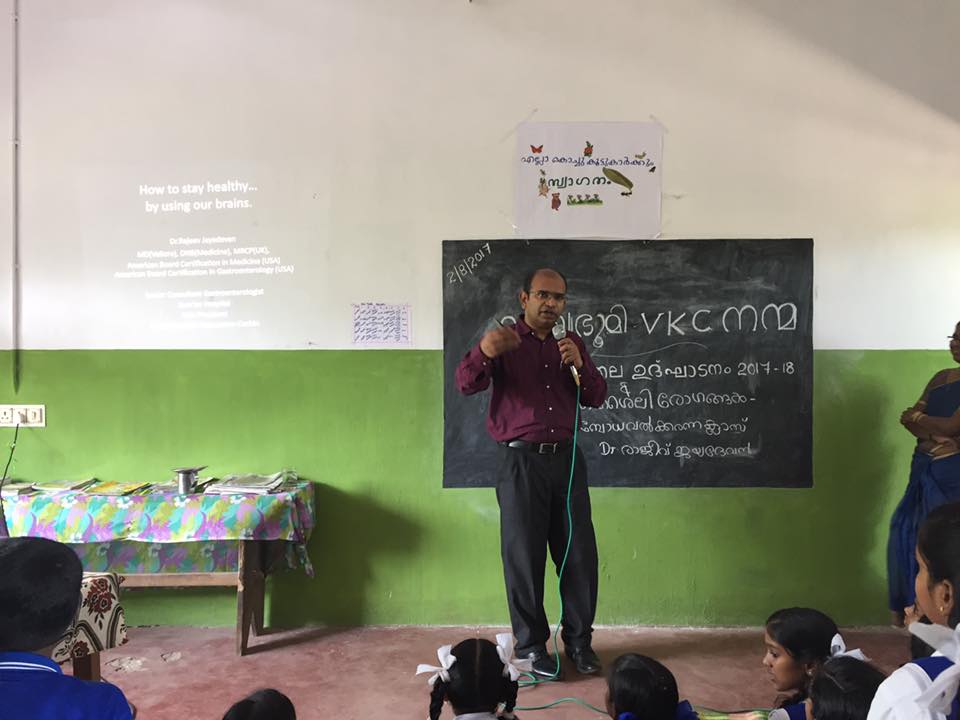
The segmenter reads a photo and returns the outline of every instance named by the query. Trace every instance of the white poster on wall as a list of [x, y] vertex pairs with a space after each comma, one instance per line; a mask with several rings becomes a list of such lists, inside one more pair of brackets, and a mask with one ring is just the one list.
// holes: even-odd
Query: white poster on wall
[[662, 127], [654, 122], [591, 122], [587, 123], [522, 123], [517, 132], [515, 203], [515, 227], [520, 238], [606, 238], [639, 239], [657, 237], [660, 231]]
[[353, 343], [354, 347], [379, 348], [393, 348], [411, 347], [412, 341], [410, 303], [394, 304], [375, 302], [352, 303], [353, 321]]

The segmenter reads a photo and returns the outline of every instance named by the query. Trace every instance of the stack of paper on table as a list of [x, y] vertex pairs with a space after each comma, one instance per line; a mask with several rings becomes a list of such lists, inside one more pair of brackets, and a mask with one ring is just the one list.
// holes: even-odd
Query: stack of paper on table
[[23, 495], [30, 494], [35, 489], [33, 483], [21, 480], [8, 480], [3, 483], [2, 490], [2, 497], [16, 497]]
[[72, 479], [45, 481], [35, 485], [36, 492], [45, 494], [53, 494], [68, 491], [81, 490], [96, 482], [96, 478], [88, 478], [82, 480]]
[[207, 486], [205, 492], [211, 494], [269, 494], [277, 491], [285, 480], [285, 473], [279, 472], [272, 475], [230, 475]]

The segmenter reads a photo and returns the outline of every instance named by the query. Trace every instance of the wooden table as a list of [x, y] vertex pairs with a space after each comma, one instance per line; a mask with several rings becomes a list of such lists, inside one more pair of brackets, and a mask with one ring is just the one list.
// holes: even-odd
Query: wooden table
[[284, 553], [285, 541], [266, 541], [240, 540], [239, 545], [237, 571], [227, 571], [174, 573], [172, 572], [127, 574], [123, 576], [125, 588], [219, 587], [237, 587], [237, 625], [236, 644], [238, 655], [246, 655], [251, 629], [254, 636], [262, 635], [264, 628], [265, 586], [266, 576], [280, 564]]
[[250, 631], [259, 636], [264, 628], [265, 581], [268, 574], [286, 561], [287, 566], [302, 566], [310, 577], [314, 573], [305, 547], [315, 523], [314, 486], [288, 471], [283, 485], [277, 493], [233, 495], [149, 493], [117, 497], [96, 494], [96, 485], [84, 492], [72, 491], [53, 495], [35, 494], [2, 499], [11, 536], [31, 535], [50, 538], [73, 545], [88, 571], [114, 572], [124, 576], [124, 588], [215, 587], [237, 587], [237, 650], [240, 655], [247, 653]]

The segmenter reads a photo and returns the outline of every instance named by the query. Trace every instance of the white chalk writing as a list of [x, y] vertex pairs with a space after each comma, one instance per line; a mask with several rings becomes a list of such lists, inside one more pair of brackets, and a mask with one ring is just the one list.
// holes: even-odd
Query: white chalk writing
[[448, 270], [447, 275], [448, 283], [453, 284], [457, 282], [462, 283], [468, 274], [472, 275], [479, 264], [487, 257], [491, 254], [492, 250], [489, 242], [482, 245], [478, 251], [455, 263], [453, 270]]

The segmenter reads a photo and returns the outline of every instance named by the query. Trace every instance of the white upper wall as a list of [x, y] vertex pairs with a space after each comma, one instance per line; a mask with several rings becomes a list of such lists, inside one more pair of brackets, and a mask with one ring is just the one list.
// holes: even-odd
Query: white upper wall
[[[513, 130], [520, 121], [658, 120], [663, 126], [663, 237], [814, 237], [816, 348], [941, 348], [960, 313], [956, 284], [960, 262], [960, 100], [955, 42], [960, 33], [960, 4], [938, 0], [820, 0], [798, 4], [775, 0], [626, 2], [614, 0], [325, 0], [30, 0], [21, 11], [23, 177], [21, 237], [24, 284], [23, 338], [25, 347], [350, 347], [352, 302], [410, 302], [416, 348], [441, 347], [441, 239], [512, 236]], [[143, 301], [144, 286], [113, 278], [139, 250], [169, 247], [168, 237], [195, 234], [237, 235], [239, 244], [266, 246], [297, 270], [263, 297], [270, 314], [259, 329], [233, 333], [144, 330], [170, 301]], [[138, 186], [232, 180], [255, 184], [254, 208], [223, 213], [147, 215]], [[0, 228], [0, 257], [9, 257], [9, 221]], [[196, 280], [179, 280], [147, 288], [188, 290]], [[0, 341], [9, 346], [9, 312], [0, 316]], [[9, 273], [3, 272], [0, 289], [8, 297]], [[257, 284], [234, 278], [232, 288]], [[7, 173], [0, 186], [10, 197]]]
[[[4, 141], [0, 150], [0, 348], [13, 348], [13, 271], [12, 216], [13, 202], [12, 192], [13, 132], [12, 98], [13, 88], [13, 29], [11, 21], [6, 21], [0, 29], [0, 136]], [[0, 16], [6, 20], [11, 17], [13, 0], [0, 0]]]

